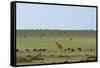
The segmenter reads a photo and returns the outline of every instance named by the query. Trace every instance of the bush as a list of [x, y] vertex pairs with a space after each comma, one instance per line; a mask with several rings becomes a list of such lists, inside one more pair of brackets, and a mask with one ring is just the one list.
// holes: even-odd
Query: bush
[[25, 58], [21, 57], [17, 57], [16, 62], [16, 63], [27, 62], [29, 61]]
[[31, 58], [31, 60], [44, 60], [44, 58], [45, 56], [41, 54], [43, 53], [39, 53], [39, 54]]

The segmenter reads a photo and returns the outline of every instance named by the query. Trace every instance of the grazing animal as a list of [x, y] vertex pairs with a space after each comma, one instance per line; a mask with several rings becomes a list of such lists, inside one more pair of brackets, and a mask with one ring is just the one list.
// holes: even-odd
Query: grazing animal
[[70, 49], [72, 48], [68, 48], [68, 51], [72, 50]]
[[28, 52], [31, 50], [27, 49], [25, 50]]
[[47, 51], [48, 50], [43, 48], [43, 51]]
[[72, 52], [74, 52], [74, 49], [71, 49]]
[[80, 51], [82, 51], [82, 49], [80, 48], [76, 48]]
[[61, 52], [63, 51], [63, 47], [59, 42], [55, 41], [56, 44], [58, 48]]
[[43, 51], [43, 52], [48, 50], [44, 48], [39, 48], [37, 49], [33, 49], [33, 51], [41, 51], [39, 52]]
[[37, 51], [42, 51], [41, 47], [40, 49], [37, 49]]
[[69, 39], [72, 40], [72, 38]]
[[37, 49], [33, 49], [33, 51], [37, 51]]
[[90, 50], [91, 51], [93, 51], [92, 47]]
[[26, 35], [24, 35], [24, 38], [26, 38]]
[[16, 49], [16, 52], [19, 52], [19, 49]]
[[71, 48], [66, 49], [70, 52], [73, 52], [76, 51], [72, 48]]

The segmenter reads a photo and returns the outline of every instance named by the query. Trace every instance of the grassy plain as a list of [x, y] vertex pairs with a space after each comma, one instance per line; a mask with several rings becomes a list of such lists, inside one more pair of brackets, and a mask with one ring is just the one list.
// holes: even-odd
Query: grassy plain
[[[17, 30], [16, 33], [17, 33], [16, 36], [16, 50], [17, 48], [16, 55], [16, 59], [17, 57], [16, 61], [17, 65], [36, 64], [40, 64], [57, 63], [61, 63], [78, 62], [91, 61], [95, 61], [96, 59], [96, 31], [90, 30]], [[56, 43], [54, 42], [57, 41], [63, 46], [63, 51], [61, 52], [58, 47]], [[43, 49], [43, 48], [47, 50], [45, 51], [38, 51], [38, 49]], [[37, 51], [33, 51], [33, 49], [37, 49]], [[82, 50], [78, 50], [79, 47]], [[69, 50], [67, 49], [70, 48]]]

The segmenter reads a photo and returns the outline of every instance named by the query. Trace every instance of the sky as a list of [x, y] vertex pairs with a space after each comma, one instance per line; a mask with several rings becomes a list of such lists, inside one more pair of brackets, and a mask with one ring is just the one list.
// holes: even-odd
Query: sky
[[52, 29], [56, 30], [54, 29], [67, 30], [96, 30], [96, 8], [94, 7], [82, 7], [70, 6], [66, 6], [52, 5], [36, 4], [21, 3], [17, 3], [16, 16], [16, 29]]

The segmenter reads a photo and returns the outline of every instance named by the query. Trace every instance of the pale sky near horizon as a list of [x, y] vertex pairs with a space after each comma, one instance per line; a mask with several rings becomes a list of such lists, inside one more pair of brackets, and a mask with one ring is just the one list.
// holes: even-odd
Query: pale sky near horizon
[[96, 8], [94, 7], [82, 7], [70, 6], [66, 6], [50, 5], [35, 4], [21, 3], [17, 3], [16, 16], [16, 28], [19, 29], [54, 29], [69, 30], [88, 30], [86, 29], [91, 30], [96, 30]]

